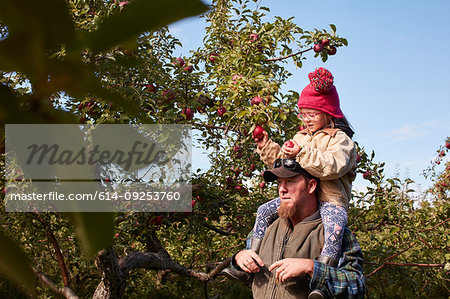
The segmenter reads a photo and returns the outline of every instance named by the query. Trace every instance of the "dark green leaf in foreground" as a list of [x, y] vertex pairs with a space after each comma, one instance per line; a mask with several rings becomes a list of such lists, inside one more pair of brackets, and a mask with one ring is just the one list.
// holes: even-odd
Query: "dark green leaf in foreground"
[[15, 242], [10, 239], [0, 230], [0, 271], [8, 277], [14, 282], [21, 287], [30, 292], [33, 292], [34, 288], [35, 276], [30, 266], [28, 258], [19, 246]]
[[150, 0], [138, 0], [129, 4], [124, 12], [113, 16], [105, 20], [98, 30], [87, 34], [84, 38], [87, 40], [88, 47], [94, 51], [102, 51], [107, 50], [115, 45], [127, 42], [136, 38], [141, 32], [153, 30], [183, 18], [194, 16], [199, 14], [205, 12], [207, 7], [200, 0], [170, 0], [166, 1]]

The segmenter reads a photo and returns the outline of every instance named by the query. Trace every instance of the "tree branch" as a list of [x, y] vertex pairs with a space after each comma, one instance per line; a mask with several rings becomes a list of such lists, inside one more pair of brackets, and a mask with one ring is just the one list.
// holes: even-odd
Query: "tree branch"
[[39, 279], [39, 283], [43, 286], [44, 286], [48, 287], [51, 291], [58, 295], [60, 295], [68, 299], [78, 299], [79, 297], [75, 294], [71, 288], [67, 287], [60, 288], [55, 284], [43, 273], [37, 269], [33, 267], [33, 270]]
[[209, 224], [205, 222], [204, 221], [203, 225], [208, 228], [221, 235], [228, 236], [231, 234], [227, 232], [218, 228], [214, 227], [214, 226]]
[[120, 268], [123, 274], [125, 275], [134, 270], [143, 268], [153, 270], [169, 270], [172, 272], [182, 275], [196, 278], [202, 281], [207, 281], [219, 274], [224, 268], [228, 266], [230, 262], [230, 258], [225, 260], [208, 273], [196, 271], [185, 268], [173, 261], [168, 254], [163, 253], [143, 252], [132, 252], [127, 255], [122, 257], [119, 262]]
[[275, 61], [279, 61], [290, 58], [291, 57], [299, 55], [309, 51], [313, 49], [313, 47], [294, 53], [284, 56], [277, 58], [268, 59], [265, 61], [271, 61], [269, 62]]
[[411, 267], [415, 266], [420, 267], [443, 267], [446, 265], [444, 264], [435, 264], [417, 263], [401, 263], [389, 262], [384, 263], [387, 265], [398, 266], [406, 266]]
[[417, 244], [417, 240], [416, 242], [412, 243], [410, 246], [399, 252], [391, 256], [388, 256], [390, 257], [384, 259], [385, 263], [386, 262], [391, 259], [405, 252], [410, 249]]
[[440, 223], [439, 223], [431, 228], [429, 228], [425, 230], [420, 230], [423, 231], [428, 231], [432, 230], [441, 225], [449, 221], [450, 221], [450, 218], [448, 218], [446, 219]]
[[46, 231], [48, 237], [52, 244], [54, 248], [57, 260], [61, 273], [63, 280], [64, 286], [66, 287], [70, 287], [70, 276], [65, 263], [64, 258], [63, 256], [57, 240], [49, 226], [49, 223], [48, 223], [43, 219], [39, 213], [35, 213], [34, 215], [35, 215], [37, 219], [42, 225]]
[[226, 131], [224, 130], [228, 129], [226, 127], [210, 125], [206, 124], [195, 123], [191, 123], [191, 125], [198, 127], [202, 127], [214, 129], [218, 129]]
[[445, 264], [436, 264], [416, 263], [401, 263], [389, 262], [385, 262], [382, 264], [373, 271], [367, 275], [366, 274], [366, 278], [368, 278], [375, 274], [385, 267], [386, 266], [397, 266], [416, 267], [441, 267], [441, 268], [445, 266]]

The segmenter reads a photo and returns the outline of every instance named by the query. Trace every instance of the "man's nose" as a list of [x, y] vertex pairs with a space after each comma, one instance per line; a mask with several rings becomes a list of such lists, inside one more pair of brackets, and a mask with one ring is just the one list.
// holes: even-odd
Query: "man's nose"
[[285, 182], [283, 182], [283, 181], [279, 183], [279, 192], [282, 193], [286, 193], [287, 191], [287, 190]]

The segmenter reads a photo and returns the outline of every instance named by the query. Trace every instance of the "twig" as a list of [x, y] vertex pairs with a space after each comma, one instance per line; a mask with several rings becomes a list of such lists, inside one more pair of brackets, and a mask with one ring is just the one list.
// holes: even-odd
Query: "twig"
[[202, 127], [214, 129], [220, 129], [225, 131], [228, 128], [220, 126], [216, 126], [205, 124], [195, 123], [191, 123], [191, 125], [198, 127]]
[[313, 49], [312, 47], [295, 53], [293, 53], [282, 57], [269, 59], [265, 60], [267, 61], [278, 61], [286, 59], [297, 55], [302, 54], [309, 51]]
[[55, 284], [43, 273], [37, 269], [33, 267], [33, 270], [39, 279], [40, 284], [47, 287], [56, 294], [60, 295], [68, 299], [78, 299], [79, 297], [75, 294], [71, 288], [67, 287], [60, 288]]
[[[421, 287], [420, 293], [422, 293], [428, 285], [429, 284], [429, 280], [427, 280], [422, 288]], [[419, 298], [419, 294], [418, 293], [416, 298]]]
[[214, 226], [209, 224], [205, 222], [202, 224], [208, 228], [219, 234], [226, 236], [228, 236], [231, 234], [227, 232], [215, 227]]
[[401, 263], [387, 262], [384, 264], [388, 265], [399, 266], [406, 266], [410, 267], [414, 266], [421, 267], [443, 267], [446, 265], [444, 264], [434, 264], [416, 263]]
[[385, 262], [377, 268], [366, 276], [366, 278], [368, 278], [375, 274], [386, 266], [388, 265], [393, 266], [397, 266], [416, 267], [441, 267], [441, 268], [445, 266], [445, 264], [435, 264], [415, 263], [399, 263], [389, 262]]
[[367, 276], [366, 274], [366, 278], [368, 278], [375, 274], [386, 266], [386, 263], [384, 263], [378, 267], [370, 273]]
[[421, 232], [424, 231], [429, 231], [435, 229], [436, 227], [441, 225], [449, 221], [450, 221], [450, 218], [447, 218], [447, 219], [436, 225], [431, 228], [425, 229], [426, 230], [421, 230]]
[[5, 84], [7, 85], [9, 82], [11, 78], [12, 74], [12, 71], [9, 75]]
[[429, 248], [432, 249], [436, 249], [438, 250], [442, 248], [436, 247], [434, 247], [427, 243], [426, 241], [419, 237], [418, 239]]
[[405, 252], [410, 249], [414, 246], [416, 245], [417, 241], [413, 243], [407, 248], [389, 257], [384, 259], [385, 262]]

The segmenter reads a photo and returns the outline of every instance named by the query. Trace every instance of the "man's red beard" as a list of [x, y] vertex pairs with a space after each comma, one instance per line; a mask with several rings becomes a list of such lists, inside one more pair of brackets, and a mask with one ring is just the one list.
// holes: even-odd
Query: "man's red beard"
[[282, 200], [281, 203], [280, 207], [278, 209], [278, 213], [279, 217], [286, 219], [287, 219], [291, 217], [295, 214], [296, 209], [295, 206], [291, 205], [290, 205]]

